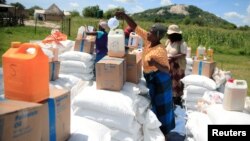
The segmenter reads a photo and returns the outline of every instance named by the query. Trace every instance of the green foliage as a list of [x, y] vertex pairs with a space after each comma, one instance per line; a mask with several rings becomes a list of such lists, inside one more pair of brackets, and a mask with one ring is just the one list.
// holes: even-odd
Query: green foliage
[[10, 5], [14, 6], [18, 9], [23, 10], [25, 9], [25, 5], [24, 7], [21, 3], [17, 2], [15, 3], [10, 3]]
[[103, 10], [99, 10], [98, 12], [97, 10], [97, 18], [103, 18]]
[[183, 24], [187, 25], [191, 24], [191, 20], [189, 16], [186, 16], [183, 20]]
[[29, 15], [29, 16], [33, 16], [34, 14], [35, 9], [42, 9], [42, 8], [38, 6], [34, 6], [32, 7], [28, 9], [27, 8]]
[[195, 6], [190, 5], [186, 7], [185, 6], [186, 11], [190, 14], [187, 15], [170, 13], [169, 11], [172, 5], [168, 6], [162, 7], [151, 9], [149, 9], [142, 12], [133, 14], [133, 18], [139, 20], [144, 21], [148, 21], [155, 22], [155, 21], [160, 19], [160, 21], [166, 21], [170, 23], [175, 23], [179, 24], [192, 25], [202, 26], [215, 27], [219, 27], [227, 29], [234, 29], [237, 27], [233, 24], [228, 22], [227, 21], [220, 18], [211, 13], [204, 11], [199, 8]]
[[238, 29], [243, 31], [250, 30], [250, 27], [247, 25], [243, 26], [240, 26]]
[[114, 14], [118, 11], [122, 11], [125, 12], [125, 9], [121, 7], [116, 7], [118, 8], [113, 8], [108, 10], [104, 13], [104, 17], [107, 19], [111, 18], [112, 17], [116, 15]]
[[[234, 79], [246, 80], [249, 85], [250, 82], [250, 72], [249, 74], [250, 66], [250, 60], [249, 56], [237, 55], [233, 55], [223, 54], [216, 52], [215, 51], [214, 59], [216, 62], [216, 67], [220, 68], [221, 69], [226, 71], [230, 71]], [[247, 95], [250, 96], [250, 89], [248, 86], [248, 91]]]
[[74, 11], [70, 11], [71, 17], [79, 17], [80, 15], [80, 13], [76, 10], [72, 10]]
[[[193, 26], [184, 26], [182, 27], [184, 39], [187, 41], [189, 45], [196, 48], [200, 45], [203, 45], [207, 47], [214, 47], [216, 51], [217, 50], [224, 50], [221, 52], [232, 54], [232, 52], [240, 54], [239, 53], [239, 49], [242, 55], [242, 50], [245, 50], [245, 48], [249, 48], [248, 46], [250, 43], [250, 31], [229, 30], [218, 28], [201, 27]], [[244, 55], [249, 55], [246, 51]], [[232, 51], [231, 53], [230, 51], [231, 49]]]
[[98, 5], [94, 6], [89, 6], [83, 9], [82, 14], [84, 17], [97, 17], [97, 13], [100, 9]]
[[154, 22], [157, 23], [164, 23], [166, 21], [164, 19], [158, 16], [156, 18], [155, 16]]

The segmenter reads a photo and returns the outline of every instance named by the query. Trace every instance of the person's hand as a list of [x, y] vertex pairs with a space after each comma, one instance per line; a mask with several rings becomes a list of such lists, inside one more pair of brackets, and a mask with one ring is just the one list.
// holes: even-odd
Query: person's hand
[[119, 19], [123, 19], [123, 18], [126, 14], [122, 11], [117, 11], [115, 14], [115, 16]]
[[168, 61], [170, 62], [175, 61], [175, 57], [171, 56], [173, 57], [168, 57]]

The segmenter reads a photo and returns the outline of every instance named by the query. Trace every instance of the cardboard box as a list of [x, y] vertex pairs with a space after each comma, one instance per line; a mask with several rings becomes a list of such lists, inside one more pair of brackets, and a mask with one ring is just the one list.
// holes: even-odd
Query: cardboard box
[[49, 62], [49, 80], [52, 81], [53, 81], [59, 78], [60, 63], [60, 61], [51, 61], [53, 62]]
[[59, 51], [60, 46], [56, 45], [55, 49], [54, 47], [53, 49], [52, 47], [48, 49], [51, 50], [53, 54], [53, 58], [52, 56], [51, 61], [58, 61]]
[[122, 58], [118, 58], [106, 56], [96, 63], [96, 83], [97, 89], [104, 89], [117, 91], [121, 90], [126, 80], [126, 63], [124, 59]]
[[195, 60], [193, 66], [193, 68], [192, 73], [194, 74], [203, 75], [208, 77], [211, 78], [213, 73], [216, 66], [216, 62], [203, 61], [199, 60]]
[[126, 58], [125, 56], [126, 62], [126, 81], [138, 84], [142, 75], [142, 52], [138, 52], [134, 54], [126, 54]]
[[93, 54], [94, 50], [95, 42], [96, 38], [97, 37], [88, 35], [85, 39], [76, 39], [75, 42], [74, 50], [76, 51], [85, 52], [91, 54]]
[[42, 129], [41, 122], [43, 117], [42, 112], [42, 105], [40, 104], [28, 102], [11, 100], [5, 100], [0, 102], [0, 140], [3, 141], [39, 141], [41, 138]]
[[64, 141], [68, 139], [70, 135], [70, 92], [67, 90], [52, 88], [50, 90], [50, 96], [48, 100], [43, 103], [43, 108], [42, 106], [43, 111], [42, 130], [42, 136], [40, 140], [43, 141]]

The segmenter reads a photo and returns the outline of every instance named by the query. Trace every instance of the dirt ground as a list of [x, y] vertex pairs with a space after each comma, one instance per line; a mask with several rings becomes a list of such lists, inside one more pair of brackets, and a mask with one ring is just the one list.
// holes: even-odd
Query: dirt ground
[[[60, 24], [62, 24], [60, 22], [54, 23], [56, 22], [44, 21], [37, 21], [37, 22], [36, 26], [43, 27], [58, 28], [60, 28]], [[35, 21], [33, 20], [25, 20], [24, 23], [26, 26], [35, 26]]]

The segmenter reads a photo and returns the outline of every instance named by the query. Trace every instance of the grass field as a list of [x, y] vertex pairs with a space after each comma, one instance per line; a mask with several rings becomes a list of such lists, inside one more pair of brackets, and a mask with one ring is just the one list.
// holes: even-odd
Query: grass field
[[[234, 79], [242, 79], [247, 80], [248, 84], [250, 84], [250, 37], [250, 31], [247, 32], [235, 30], [230, 30], [202, 27], [189, 26], [181, 25], [183, 32], [184, 38], [188, 45], [192, 47], [193, 53], [197, 47], [201, 44], [207, 47], [212, 47], [215, 51], [215, 60], [217, 63], [217, 67], [224, 70], [231, 71]], [[52, 28], [37, 27], [35, 35], [35, 27], [29, 26], [22, 26], [18, 27], [0, 27], [0, 56], [9, 48], [12, 41], [28, 42], [31, 40], [41, 40], [50, 34]], [[69, 39], [74, 40], [76, 36], [78, 28], [82, 25], [92, 25], [97, 27], [98, 19], [86, 18], [73, 18], [71, 24], [71, 30]], [[152, 23], [150, 22], [138, 22], [139, 25], [146, 29], [148, 29]], [[122, 21], [120, 21], [120, 28], [125, 27], [125, 23]], [[248, 94], [250, 97], [250, 87], [248, 90]], [[0, 59], [0, 67], [2, 63], [2, 59]], [[162, 40], [163, 44], [166, 38], [166, 37]]]

